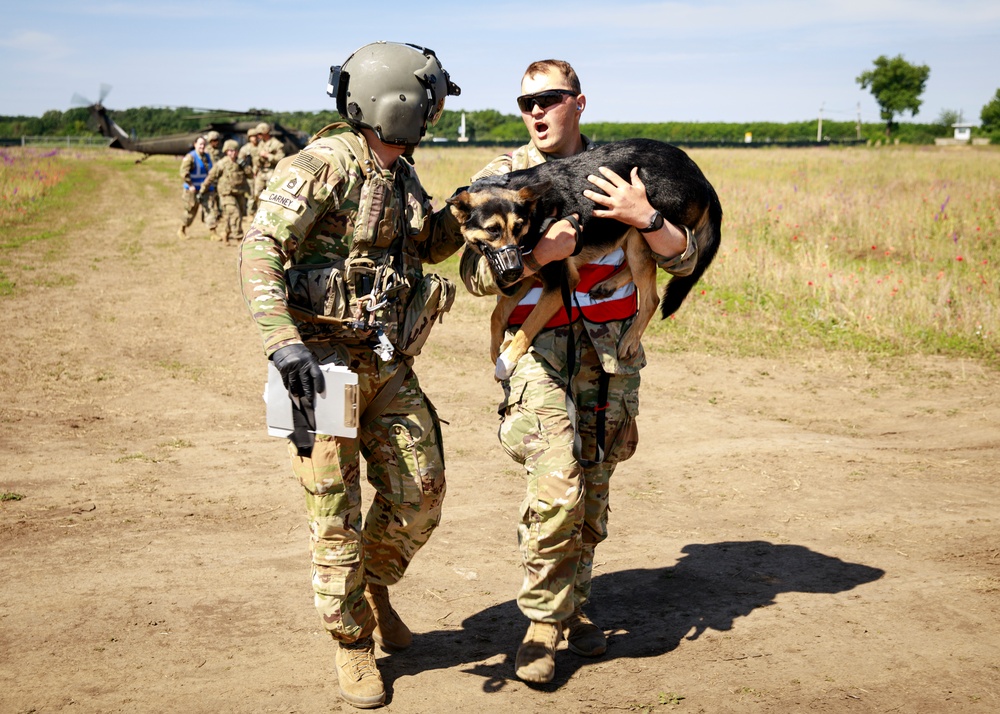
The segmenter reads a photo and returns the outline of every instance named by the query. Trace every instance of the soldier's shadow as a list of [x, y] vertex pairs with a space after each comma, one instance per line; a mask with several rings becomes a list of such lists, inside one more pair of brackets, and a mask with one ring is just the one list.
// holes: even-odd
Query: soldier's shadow
[[[883, 577], [882, 569], [846, 562], [797, 545], [779, 545], [757, 540], [687, 545], [681, 550], [685, 555], [672, 567], [617, 571], [594, 577], [592, 602], [587, 607], [588, 614], [600, 626], [611, 629], [607, 653], [598, 660], [589, 660], [562, 649], [558, 650], [556, 679], [542, 689], [554, 690], [566, 683], [581, 666], [612, 659], [654, 657], [674, 650], [683, 639], [695, 640], [706, 630], [730, 631], [736, 619], [775, 602], [777, 594], [793, 592], [824, 594], [839, 593]], [[461, 629], [415, 634], [412, 647], [406, 652], [380, 659], [380, 669], [390, 693], [394, 680], [428, 670], [466, 666], [461, 671], [482, 676], [484, 692], [498, 691], [515, 678], [513, 658], [528, 623], [512, 599], [467, 617]], [[502, 654], [501, 661], [484, 663]]]

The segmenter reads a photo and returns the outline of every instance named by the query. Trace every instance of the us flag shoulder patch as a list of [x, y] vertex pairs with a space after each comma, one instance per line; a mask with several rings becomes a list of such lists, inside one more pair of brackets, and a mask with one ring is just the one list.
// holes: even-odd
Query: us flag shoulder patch
[[300, 152], [295, 157], [292, 163], [292, 167], [300, 169], [314, 176], [318, 176], [325, 164], [322, 160], [306, 153]]

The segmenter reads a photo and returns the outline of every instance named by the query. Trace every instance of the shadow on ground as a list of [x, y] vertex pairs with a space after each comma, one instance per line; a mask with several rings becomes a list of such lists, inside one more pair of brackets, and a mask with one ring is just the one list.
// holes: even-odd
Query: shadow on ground
[[[778, 545], [762, 541], [691, 544], [681, 550], [685, 555], [672, 567], [624, 570], [594, 577], [593, 599], [586, 609], [594, 621], [610, 631], [608, 652], [599, 660], [654, 657], [674, 650], [683, 639], [695, 640], [706, 630], [730, 631], [737, 618], [773, 604], [778, 594], [792, 592], [830, 594], [846, 591], [882, 578], [883, 570], [834, 558], [797, 545]], [[512, 599], [472, 615], [462, 622], [462, 629], [414, 635], [414, 645], [404, 653], [380, 659], [380, 670], [390, 691], [393, 680], [433, 669], [459, 667], [462, 671], [483, 677], [483, 692], [499, 691], [514, 677], [513, 656], [528, 624]], [[580, 668], [594, 662], [561, 649], [559, 653], [556, 679], [541, 689], [558, 690]], [[502, 654], [505, 660], [488, 664], [483, 663]]]

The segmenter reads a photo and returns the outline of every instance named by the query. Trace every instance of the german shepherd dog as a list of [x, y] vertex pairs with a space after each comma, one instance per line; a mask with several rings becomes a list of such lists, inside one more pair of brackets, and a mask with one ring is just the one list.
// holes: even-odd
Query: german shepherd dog
[[550, 161], [528, 169], [481, 179], [448, 200], [461, 225], [467, 244], [487, 259], [498, 285], [508, 288], [524, 274], [520, 255], [534, 248], [551, 218], [578, 214], [581, 228], [575, 255], [543, 266], [538, 276], [544, 286], [540, 299], [501, 356], [501, 345], [510, 313], [534, 282], [526, 279], [515, 295], [501, 298], [491, 318], [491, 358], [497, 363], [497, 379], [507, 379], [518, 359], [526, 352], [537, 334], [563, 304], [561, 285], [565, 279], [571, 295], [580, 279], [578, 268], [624, 245], [628, 265], [591, 288], [591, 296], [602, 299], [632, 280], [639, 291], [638, 314], [619, 345], [626, 357], [638, 351], [641, 337], [657, 308], [656, 264], [646, 241], [638, 231], [614, 219], [593, 216], [594, 203], [583, 195], [584, 189], [598, 190], [586, 177], [600, 174], [599, 167], [608, 167], [626, 180], [634, 166], [639, 168], [639, 177], [645, 185], [649, 202], [668, 222], [688, 228], [697, 244], [697, 264], [690, 275], [670, 279], [659, 307], [663, 320], [675, 312], [716, 255], [721, 237], [722, 208], [716, 192], [697, 165], [682, 150], [660, 141], [633, 139], [609, 144], [562, 159]]

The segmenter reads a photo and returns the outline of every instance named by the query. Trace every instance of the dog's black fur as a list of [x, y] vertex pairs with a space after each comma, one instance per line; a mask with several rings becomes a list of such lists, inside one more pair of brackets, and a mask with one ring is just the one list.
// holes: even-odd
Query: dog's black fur
[[657, 310], [656, 267], [650, 248], [641, 235], [617, 220], [592, 215], [596, 204], [582, 194], [585, 189], [597, 190], [587, 176], [600, 176], [599, 167], [606, 167], [629, 181], [632, 169], [637, 167], [650, 204], [674, 225], [688, 227], [697, 246], [697, 261], [690, 275], [672, 278], [659, 305], [663, 319], [675, 312], [716, 254], [721, 237], [722, 208], [715, 191], [696, 164], [680, 149], [658, 141], [635, 139], [615, 143], [535, 167], [477, 181], [448, 200], [470, 247], [486, 256], [499, 285], [514, 284], [523, 275], [522, 254], [536, 245], [549, 218], [578, 214], [581, 228], [575, 255], [563, 260], [544, 265], [539, 275], [544, 287], [538, 302], [504, 349], [502, 343], [510, 313], [532, 284], [523, 280], [516, 293], [499, 299], [491, 318], [491, 357], [497, 362], [497, 379], [506, 379], [546, 322], [559, 310], [561, 286], [574, 290], [580, 279], [579, 268], [621, 246], [626, 252], [627, 270], [617, 271], [590, 289], [591, 296], [606, 297], [630, 281], [635, 284], [639, 296], [637, 314], [618, 346], [625, 356], [638, 353], [642, 334]]
[[[531, 249], [540, 238], [540, 230], [547, 217], [578, 214], [581, 226], [580, 247], [612, 250], [630, 227], [616, 220], [593, 216], [593, 210], [600, 207], [582, 194], [585, 189], [599, 190], [587, 180], [588, 175], [600, 176], [599, 167], [607, 167], [628, 181], [632, 167], [639, 167], [639, 176], [645, 186], [649, 202], [668, 222], [691, 229], [698, 248], [697, 265], [689, 276], [671, 278], [660, 304], [661, 317], [665, 319], [675, 312], [714, 258], [721, 240], [722, 208], [716, 192], [697, 165], [684, 151], [667, 143], [646, 139], [632, 139], [612, 143], [562, 159], [549, 161], [531, 168], [486, 178], [473, 183], [469, 189], [472, 194], [498, 187], [514, 190], [528, 189], [535, 200], [519, 209], [529, 225], [518, 242], [524, 250]], [[562, 263], [551, 263], [543, 267], [540, 277], [547, 287], [559, 290], [564, 268]], [[495, 206], [486, 205], [474, 208], [467, 221], [474, 222], [477, 208], [484, 213], [497, 210]]]

